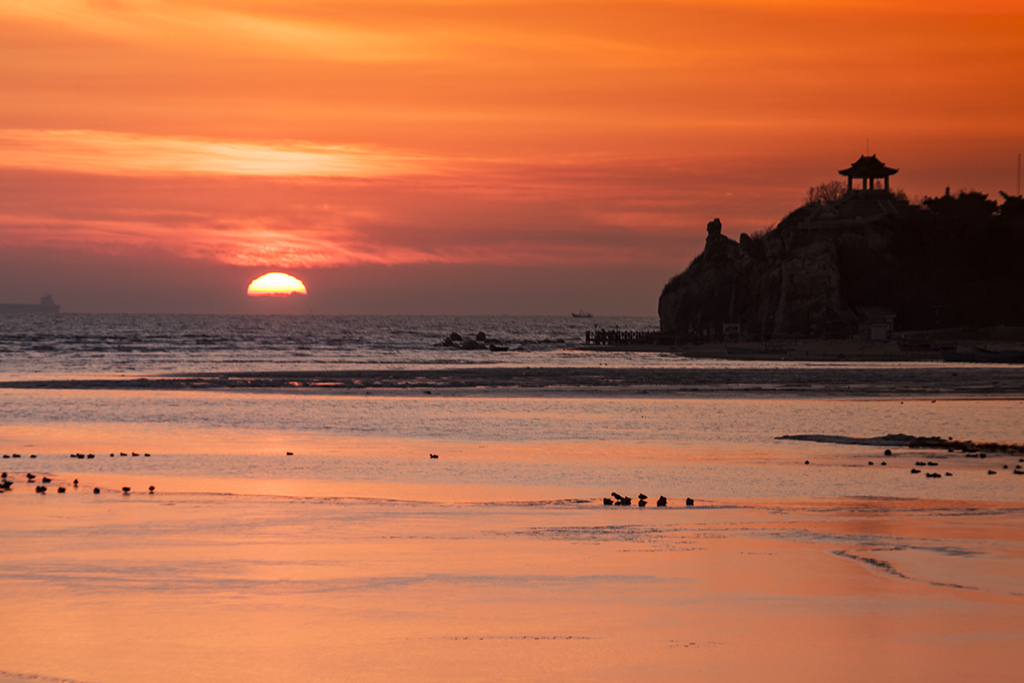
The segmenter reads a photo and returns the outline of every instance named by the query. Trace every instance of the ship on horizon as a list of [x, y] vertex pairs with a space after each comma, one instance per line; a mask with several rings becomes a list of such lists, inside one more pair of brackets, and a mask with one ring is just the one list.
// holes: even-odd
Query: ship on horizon
[[50, 294], [46, 293], [40, 299], [39, 304], [0, 304], [0, 315], [46, 314], [52, 315], [60, 313], [60, 305], [56, 304]]

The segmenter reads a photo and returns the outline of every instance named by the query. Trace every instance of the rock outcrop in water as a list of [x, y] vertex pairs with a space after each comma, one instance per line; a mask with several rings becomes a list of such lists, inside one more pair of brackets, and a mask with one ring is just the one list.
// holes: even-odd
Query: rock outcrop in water
[[718, 218], [710, 222], [704, 251], [680, 274], [667, 283], [658, 302], [661, 331], [692, 340], [722, 339], [724, 325], [739, 325], [739, 337], [746, 339], [847, 337], [856, 329], [859, 312], [869, 308], [891, 310], [899, 330], [1024, 324], [1024, 268], [1024, 199], [1006, 196], [1002, 205], [975, 191], [926, 200], [917, 206], [886, 191], [851, 192], [835, 203], [810, 203], [789, 214], [777, 227], [752, 237], [742, 233], [737, 241], [726, 236]]

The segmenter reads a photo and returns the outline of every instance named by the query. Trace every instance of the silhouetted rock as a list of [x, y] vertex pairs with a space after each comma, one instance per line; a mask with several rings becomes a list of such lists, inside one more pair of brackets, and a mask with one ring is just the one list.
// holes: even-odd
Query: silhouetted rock
[[686, 506], [693, 506], [695, 501], [691, 498], [687, 497], [685, 502]]
[[976, 191], [926, 200], [914, 206], [900, 196], [882, 190], [848, 192], [835, 202], [812, 202], [791, 212], [773, 229], [735, 241], [725, 235], [719, 218], [708, 223], [705, 247], [684, 272], [671, 279], [662, 290], [658, 309], [662, 332], [691, 341], [722, 339], [724, 323], [738, 323], [743, 339], [848, 337], [857, 332], [858, 318], [867, 308], [886, 309], [894, 313], [896, 329], [914, 330], [1024, 324], [1024, 279], [1024, 215], [1016, 207], [1024, 202], [1008, 196], [1002, 206]]
[[614, 504], [613, 500], [609, 498], [603, 498], [603, 505], [609, 506]]
[[657, 507], [662, 507], [667, 506], [667, 500], [665, 496], [660, 496], [656, 502]]

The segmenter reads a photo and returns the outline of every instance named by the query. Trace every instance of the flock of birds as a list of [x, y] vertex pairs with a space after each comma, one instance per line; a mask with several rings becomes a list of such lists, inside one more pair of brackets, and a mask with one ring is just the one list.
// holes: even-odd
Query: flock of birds
[[[918, 474], [923, 471], [917, 468], [928, 467], [937, 467], [938, 463], [931, 461], [916, 461], [914, 466], [910, 471], [911, 474]], [[963, 449], [964, 457], [971, 458], [983, 459], [987, 458], [987, 454], [978, 450], [970, 449]], [[1024, 457], [1020, 457], [1012, 473], [1016, 475], [1024, 475]], [[943, 474], [936, 472], [925, 472], [926, 478], [942, 478]], [[999, 472], [993, 469], [987, 469], [987, 475], [995, 475]], [[953, 476], [952, 472], [945, 471], [944, 476], [949, 477]], [[1009, 464], [1003, 464], [1002, 469], [1009, 470]], [[885, 455], [891, 455], [891, 450], [885, 450]], [[949, 448], [948, 452], [953, 453], [955, 449]]]
[[[932, 461], [916, 461], [914, 465], [910, 470], [910, 474], [920, 474], [923, 470], [918, 468], [927, 467], [938, 467], [939, 463]], [[970, 458], [983, 459], [987, 458], [987, 454], [977, 450], [963, 449], [966, 458]], [[946, 471], [944, 474], [939, 472], [925, 472], [926, 478], [932, 478], [953, 477], [953, 472]], [[1015, 475], [1024, 475], [1024, 457], [1020, 457], [1012, 472]], [[995, 475], [999, 472], [993, 469], [988, 469], [987, 475]], [[893, 456], [891, 449], [885, 449], [884, 456]], [[1003, 464], [1002, 469], [1009, 470], [1009, 464]], [[887, 461], [881, 461], [880, 466], [887, 466]], [[869, 460], [867, 464], [872, 467], [875, 463]], [[805, 459], [804, 464], [809, 465], [810, 461]], [[949, 448], [948, 452], [953, 453], [955, 449]]]
[[[44, 494], [50, 489], [47, 485], [52, 483], [52, 478], [47, 476], [38, 477], [30, 472], [25, 474], [28, 484], [35, 484], [35, 493]], [[0, 474], [0, 492], [11, 490], [14, 482], [8, 477], [8, 473], [5, 471]], [[69, 457], [73, 459], [95, 459], [95, 454], [72, 453]], [[2, 459], [21, 459], [21, 454], [2, 454]], [[151, 453], [143, 453], [131, 452], [131, 457], [151, 457]], [[129, 495], [132, 487], [124, 486], [120, 488], [124, 495]], [[68, 490], [65, 486], [57, 486], [57, 493], [63, 494]], [[79, 481], [76, 477], [72, 483], [72, 488], [79, 489]], [[155, 491], [155, 485], [150, 485], [147, 490], [152, 495]], [[93, 487], [93, 494], [100, 494], [102, 490], [98, 487]], [[37, 459], [37, 454], [30, 454], [28, 459]], [[121, 452], [120, 457], [129, 457], [129, 453]], [[115, 453], [109, 453], [111, 458], [117, 457]], [[39, 484], [35, 483], [37, 478], [41, 479]]]
[[[615, 505], [616, 506], [628, 506], [632, 505], [632, 497], [624, 496], [612, 491], [611, 498], [603, 498], [603, 504], [607, 506]], [[645, 507], [647, 504], [648, 496], [642, 493], [637, 496], [638, 501], [637, 503], [638, 507]], [[667, 506], [667, 500], [665, 496], [660, 496], [656, 502], [656, 507], [663, 507]], [[693, 506], [695, 501], [691, 498], [686, 498], [686, 506]]]
[[[634, 501], [631, 497], [612, 492], [610, 498], [603, 498], [603, 506], [631, 506]], [[919, 474], [922, 467], [937, 467], [939, 463], [931, 461], [916, 461], [914, 467], [910, 470], [910, 474]], [[11, 490], [13, 483], [5, 470], [0, 476], [0, 492]], [[35, 485], [35, 493], [44, 494], [48, 491], [47, 484], [52, 483], [52, 478], [43, 475], [40, 483]], [[987, 457], [986, 453], [975, 450], [965, 450], [966, 457], [983, 459]], [[1024, 457], [1020, 457], [1012, 473], [1016, 475], [1024, 475]], [[637, 497], [637, 507], [647, 507], [649, 497], [641, 492]], [[71, 453], [70, 459], [95, 459], [95, 454]], [[654, 504], [658, 507], [666, 507], [668, 502], [665, 496], [660, 496]], [[927, 478], [942, 478], [943, 474], [939, 472], [925, 472]], [[21, 459], [21, 454], [2, 454], [2, 459]], [[27, 473], [26, 478], [29, 484], [34, 484], [37, 477], [34, 473]], [[151, 457], [150, 453], [131, 452], [130, 457]], [[124, 495], [129, 495], [131, 490], [130, 486], [124, 486], [120, 489]], [[685, 498], [686, 507], [695, 505], [693, 498]], [[79, 481], [76, 477], [72, 484], [72, 488], [79, 489]], [[57, 493], [65, 493], [67, 489], [63, 486], [58, 486]], [[439, 454], [429, 453], [429, 459], [439, 459]], [[93, 494], [100, 494], [102, 490], [98, 487], [93, 487]], [[155, 491], [155, 486], [150, 485], [147, 490], [152, 495]], [[883, 455], [892, 457], [892, 450], [886, 449]], [[996, 475], [998, 470], [988, 469], [988, 475]], [[947, 470], [943, 475], [950, 478], [954, 475]], [[120, 452], [120, 457], [129, 457], [129, 453]], [[35, 459], [38, 455], [30, 454], [28, 459]], [[112, 452], [108, 456], [113, 459], [117, 455]], [[868, 461], [868, 466], [873, 466], [875, 461]], [[881, 466], [887, 466], [887, 461], [881, 461]], [[1003, 469], [1008, 470], [1010, 465], [1004, 464]], [[293, 456], [293, 452], [287, 452], [286, 456]], [[804, 465], [809, 465], [810, 461], [806, 459]]]
[[[603, 498], [603, 504], [607, 506], [631, 506], [633, 501], [631, 497], [621, 495], [615, 492], [611, 492], [611, 498]], [[637, 497], [637, 503], [638, 507], [646, 507], [649, 497], [641, 492]], [[660, 496], [655, 503], [657, 507], [666, 507], [668, 503], [666, 496]], [[693, 506], [695, 501], [691, 498], [686, 498], [686, 506]], [[430, 459], [439, 459], [439, 455], [435, 453], [428, 453]]]

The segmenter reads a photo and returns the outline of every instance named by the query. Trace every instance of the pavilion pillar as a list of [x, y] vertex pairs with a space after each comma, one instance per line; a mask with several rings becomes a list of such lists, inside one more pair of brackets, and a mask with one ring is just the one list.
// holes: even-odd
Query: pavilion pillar
[[885, 176], [884, 183], [885, 191], [889, 193], [890, 187], [889, 180], [889, 176]]

